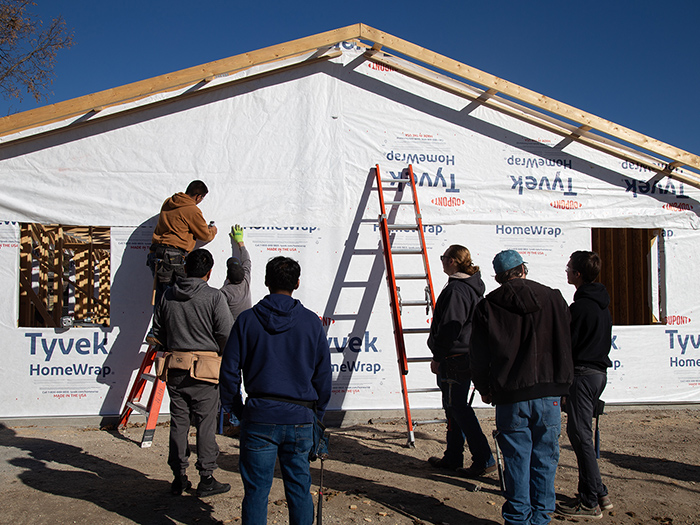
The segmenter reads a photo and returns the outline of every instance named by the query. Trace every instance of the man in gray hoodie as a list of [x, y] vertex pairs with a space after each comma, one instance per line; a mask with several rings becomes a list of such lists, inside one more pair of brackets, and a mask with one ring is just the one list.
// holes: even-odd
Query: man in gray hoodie
[[223, 294], [207, 284], [213, 265], [213, 258], [210, 252], [204, 249], [191, 251], [185, 261], [186, 277], [178, 279], [174, 285], [166, 290], [162, 300], [156, 307], [153, 325], [154, 334], [166, 350], [163, 369], [158, 376], [166, 382], [170, 399], [171, 424], [168, 463], [175, 475], [170, 490], [176, 496], [193, 486], [187, 477], [189, 450], [188, 437], [191, 420], [197, 430], [197, 458], [196, 466], [200, 474], [200, 482], [197, 489], [198, 497], [228, 492], [230, 485], [218, 482], [213, 476], [219, 451], [215, 438], [216, 419], [219, 403], [218, 378], [221, 356], [233, 324], [232, 317]]

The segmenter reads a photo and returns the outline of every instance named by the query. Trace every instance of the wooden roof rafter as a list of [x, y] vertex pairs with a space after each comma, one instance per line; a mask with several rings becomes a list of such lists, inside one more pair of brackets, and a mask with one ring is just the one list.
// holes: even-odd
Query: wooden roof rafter
[[[25, 130], [74, 118], [84, 119], [86, 115], [94, 115], [109, 107], [140, 100], [155, 94], [176, 91], [187, 87], [208, 85], [212, 79], [233, 74], [254, 67], [313, 52], [315, 57], [323, 50], [342, 42], [357, 40], [370, 43], [371, 53], [376, 54], [390, 50], [408, 59], [420, 62], [436, 70], [485, 88], [482, 96], [487, 101], [499, 94], [526, 104], [530, 107], [564, 119], [575, 124], [569, 133], [570, 140], [597, 145], [597, 149], [606, 142], [617, 144], [617, 156], [629, 154], [632, 162], [639, 162], [636, 148], [643, 150], [642, 157], [650, 159], [642, 164], [659, 172], [700, 188], [700, 175], [694, 172], [700, 170], [700, 157], [635, 131], [449, 58], [364, 24], [360, 23], [201, 65], [29, 111], [0, 118], [0, 138]], [[534, 116], [533, 121], [546, 122], [547, 115]], [[675, 169], [684, 166], [690, 168], [693, 172], [680, 173]], [[656, 155], [665, 160], [660, 160], [648, 154]], [[528, 112], [521, 109], [523, 118]]]

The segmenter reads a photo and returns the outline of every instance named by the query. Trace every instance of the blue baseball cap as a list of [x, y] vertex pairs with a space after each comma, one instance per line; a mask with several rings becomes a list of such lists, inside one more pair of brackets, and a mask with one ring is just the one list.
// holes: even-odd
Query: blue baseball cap
[[524, 262], [520, 254], [514, 250], [505, 250], [498, 253], [493, 260], [493, 267], [496, 274], [499, 274], [514, 268], [524, 263]]

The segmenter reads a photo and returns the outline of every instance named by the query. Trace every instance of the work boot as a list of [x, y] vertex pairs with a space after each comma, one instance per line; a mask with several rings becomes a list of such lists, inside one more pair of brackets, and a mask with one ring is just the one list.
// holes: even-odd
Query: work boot
[[176, 496], [180, 496], [183, 492], [188, 490], [192, 487], [192, 483], [188, 479], [188, 477], [184, 474], [175, 477], [171, 485], [171, 493]]
[[230, 484], [218, 482], [212, 475], [207, 476], [201, 476], [197, 489], [197, 497], [209, 496], [224, 493], [229, 491], [231, 487]]
[[462, 477], [470, 479], [483, 476], [491, 473], [497, 470], [497, 465], [494, 463], [493, 465], [480, 467], [474, 464], [470, 465], [469, 467], [457, 469], [457, 474]]
[[436, 468], [444, 469], [454, 471], [461, 467], [461, 464], [453, 463], [449, 461], [444, 457], [440, 458], [440, 457], [433, 456], [428, 459], [430, 465]]

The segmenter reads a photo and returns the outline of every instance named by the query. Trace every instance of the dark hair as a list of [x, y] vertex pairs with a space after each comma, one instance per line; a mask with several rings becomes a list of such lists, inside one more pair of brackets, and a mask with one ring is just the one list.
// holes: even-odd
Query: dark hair
[[185, 272], [188, 277], [197, 277], [201, 278], [207, 275], [208, 272], [212, 269], [214, 262], [212, 254], [207, 249], [197, 249], [188, 254], [185, 261]]
[[451, 245], [446, 251], [446, 255], [451, 258], [452, 258], [459, 272], [465, 273], [470, 276], [476, 274], [479, 270], [479, 266], [474, 265], [469, 250], [465, 247], [461, 245]]
[[239, 262], [228, 266], [227, 274], [227, 278], [231, 284], [237, 284], [241, 283], [244, 279], [245, 275], [245, 271]]
[[301, 271], [300, 266], [298, 262], [288, 257], [278, 256], [269, 260], [266, 266], [265, 285], [269, 288], [271, 292], [282, 291], [293, 292], [297, 287]]
[[515, 278], [525, 277], [528, 273], [527, 266], [523, 263], [523, 264], [517, 266], [504, 272], [495, 275], [495, 279], [499, 284], [503, 284], [506, 282]]
[[190, 183], [187, 188], [185, 193], [190, 196], [193, 197], [197, 195], [201, 195], [203, 197], [208, 194], [208, 189], [205, 183], [200, 180], [195, 180]]
[[585, 283], [591, 283], [597, 278], [600, 272], [602, 263], [598, 254], [591, 251], [576, 251], [571, 254], [570, 259], [570, 267], [576, 272], [580, 273], [582, 278]]

